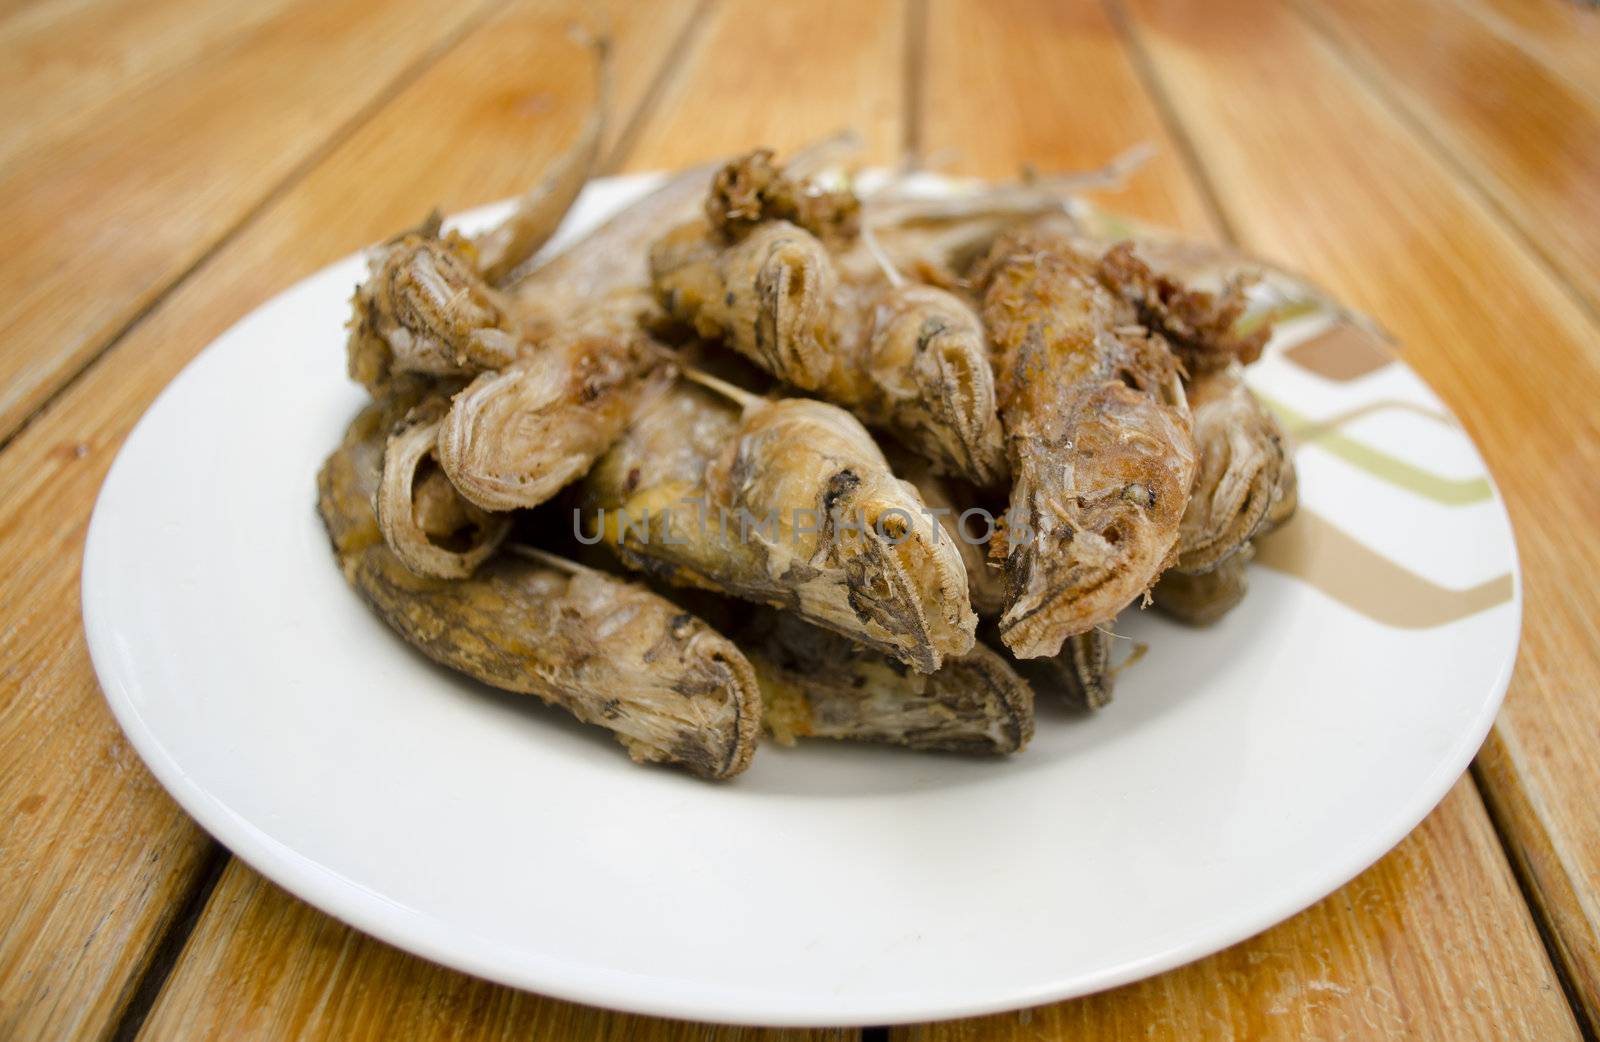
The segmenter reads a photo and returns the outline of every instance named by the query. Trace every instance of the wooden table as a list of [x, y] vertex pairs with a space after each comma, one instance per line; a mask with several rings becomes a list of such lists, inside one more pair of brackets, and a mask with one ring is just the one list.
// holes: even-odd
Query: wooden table
[[[8, 245], [0, 264], [0, 950], [0, 1038], [758, 1038], [1035, 1039], [1592, 1038], [1600, 1031], [1600, 397], [1600, 11], [1566, 0], [1340, 0], [1337, 4], [1014, 0], [668, 0], [598, 12], [575, 0], [260, 0], [241, 6], [186, 0], [38, 0], [0, 4], [0, 207]], [[942, 155], [954, 171], [1007, 176], [1025, 159], [1052, 169], [1088, 167], [1143, 139], [1160, 155], [1112, 205], [1199, 236], [1222, 237], [1306, 271], [1397, 334], [1407, 359], [1464, 419], [1507, 496], [1527, 580], [1523, 645], [1505, 708], [1473, 769], [1410, 838], [1341, 891], [1260, 936], [1184, 969], [1084, 1000], [954, 1024], [785, 1033], [652, 1021], [514, 992], [442, 969], [362, 936], [275, 888], [200, 831], [149, 777], [108, 713], [86, 656], [78, 606], [79, 557], [92, 500], [125, 434], [165, 383], [224, 327], [299, 277], [420, 217], [512, 195], [532, 181], [572, 137], [589, 89], [581, 52], [562, 37], [574, 20], [613, 34], [618, 78], [607, 169], [668, 168], [760, 143], [789, 147], [847, 124], [865, 133], [875, 162]]]

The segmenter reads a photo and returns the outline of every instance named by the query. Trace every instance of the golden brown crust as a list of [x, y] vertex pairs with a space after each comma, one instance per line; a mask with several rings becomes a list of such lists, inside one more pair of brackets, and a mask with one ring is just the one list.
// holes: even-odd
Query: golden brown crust
[[[935, 512], [944, 534], [961, 555], [966, 571], [971, 605], [980, 619], [996, 618], [1005, 607], [1005, 578], [1001, 564], [990, 559], [986, 539], [990, 534], [986, 518], [993, 518], [996, 512], [987, 510], [988, 498], [964, 482], [936, 473], [926, 459], [908, 451], [889, 451], [888, 457], [897, 475], [914, 485], [929, 509]], [[975, 511], [971, 516], [963, 517], [969, 511]]]
[[[1277, 423], [1244, 386], [1240, 367], [1260, 354], [1272, 311], [1246, 316], [1248, 275], [1239, 258], [1188, 244], [1095, 240], [1051, 185], [1033, 182], [930, 203], [889, 193], [871, 205], [778, 168], [767, 149], [682, 174], [531, 273], [527, 262], [578, 192], [600, 136], [604, 106], [586, 125], [580, 146], [499, 226], [472, 239], [443, 231], [436, 216], [379, 248], [354, 303], [348, 367], [376, 398], [320, 474], [321, 508], [344, 572], [389, 624], [428, 656], [490, 684], [532, 694], [614, 732], [636, 760], [675, 762], [708, 777], [731, 777], [749, 763], [763, 715], [778, 741], [809, 735], [984, 753], [1015, 752], [1032, 735], [1032, 693], [1019, 671], [1091, 709], [1111, 697], [1109, 622], [1142, 593], [1187, 622], [1213, 622], [1242, 598], [1253, 539], [1288, 520], [1296, 503], [1296, 473]], [[520, 547], [502, 550], [513, 509], [536, 506], [580, 478], [586, 515], [617, 558], [657, 579], [770, 606], [729, 618], [751, 659], [699, 619], [643, 587]], [[827, 400], [759, 398], [672, 359], [653, 335], [681, 345], [690, 331], [728, 344], [775, 379]], [[959, 509], [991, 502], [1009, 483], [1012, 507], [987, 550], [962, 540], [954, 524]], [[913, 462], [890, 464], [857, 419], [892, 435]], [[993, 619], [985, 647], [974, 646], [975, 607]], [[814, 170], [827, 145], [793, 163]]]
[[1231, 279], [1219, 294], [1193, 289], [1173, 277], [1156, 272], [1138, 257], [1134, 243], [1123, 241], [1110, 248], [1100, 260], [1099, 275], [1106, 285], [1135, 308], [1139, 321], [1168, 340], [1190, 374], [1197, 374], [1236, 362], [1244, 365], [1257, 360], [1270, 334], [1270, 323], [1243, 334], [1235, 330], [1249, 303], [1245, 291], [1249, 280], [1242, 276]]
[[525, 334], [510, 301], [481, 280], [472, 244], [453, 233], [440, 239], [435, 226], [406, 234], [378, 249], [369, 260], [370, 277], [356, 291], [347, 350], [349, 374], [377, 396], [396, 375], [468, 376], [509, 364], [521, 350]]
[[672, 376], [661, 351], [628, 315], [600, 313], [556, 333], [508, 367], [483, 374], [455, 396], [438, 432], [438, 460], [451, 481], [469, 501], [484, 509], [500, 511], [537, 506], [583, 475], [620, 435], [649, 388]]
[[1210, 570], [1247, 543], [1266, 522], [1269, 511], [1282, 508], [1280, 483], [1285, 467], [1293, 468], [1288, 459], [1286, 440], [1276, 420], [1245, 385], [1242, 368], [1235, 364], [1196, 376], [1186, 384], [1200, 462], [1180, 530], [1177, 570], [1194, 573]]
[[949, 658], [938, 671], [927, 675], [912, 672], [893, 659], [788, 615], [764, 610], [737, 638], [754, 666], [761, 685], [768, 729], [780, 744], [792, 744], [796, 738], [813, 737], [893, 744], [915, 749], [985, 755], [1007, 755], [1024, 749], [1034, 731], [1033, 691], [999, 654], [979, 643], [964, 655]]
[[391, 431], [386, 440], [379, 483], [374, 496], [373, 508], [383, 537], [391, 551], [415, 574], [447, 579], [466, 578], [496, 551], [510, 529], [510, 518], [489, 513], [464, 500], [438, 468], [435, 449], [445, 398], [432, 392], [421, 399]]
[[485, 563], [471, 579], [447, 580], [416, 575], [384, 544], [371, 508], [384, 440], [406, 403], [380, 400], [355, 419], [344, 441], [318, 474], [319, 507], [343, 572], [385, 621], [427, 657], [495, 687], [536, 696], [587, 722], [610, 729], [636, 761], [675, 763], [708, 778], [728, 778], [747, 768], [760, 732], [760, 703], [753, 670], [735, 646], [699, 619], [640, 586], [582, 568], [561, 568], [505, 552]]
[[1150, 587], [1172, 558], [1195, 467], [1193, 436], [1175, 361], [1162, 340], [1135, 326], [1126, 306], [1108, 293], [1095, 276], [1093, 260], [1075, 252], [1064, 235], [1045, 225], [1002, 237], [976, 273], [994, 354], [1001, 415], [1005, 425], [1013, 484], [1005, 546], [1008, 606], [1000, 625], [1005, 644], [1020, 658], [1054, 656], [1068, 636], [1106, 623]]
[[763, 222], [774, 220], [791, 222], [827, 242], [841, 244], [853, 239], [860, 230], [860, 203], [852, 191], [825, 189], [805, 180], [788, 177], [773, 161], [774, 153], [769, 149], [757, 149], [726, 163], [716, 173], [704, 208], [714, 233], [725, 242], [737, 242]]
[[1254, 555], [1253, 545], [1247, 543], [1206, 573], [1188, 573], [1172, 570], [1163, 575], [1152, 592], [1154, 604], [1165, 613], [1190, 625], [1203, 626], [1213, 624], [1239, 604], [1247, 592], [1247, 565]]
[[631, 308], [637, 294], [649, 286], [650, 278], [646, 258], [650, 244], [665, 230], [693, 217], [714, 168], [709, 164], [678, 172], [636, 202], [629, 205], [571, 246], [540, 264], [508, 288], [530, 328], [551, 329], [570, 319], [571, 315], [607, 306], [618, 296]]
[[1247, 589], [1246, 564], [1254, 557], [1254, 541], [1289, 521], [1297, 507], [1297, 477], [1293, 456], [1284, 434], [1269, 410], [1247, 388], [1237, 365], [1209, 373], [1189, 382], [1201, 462], [1180, 535], [1180, 554], [1177, 564], [1163, 575], [1153, 592], [1154, 603], [1169, 615], [1194, 625], [1211, 625], [1242, 601]]
[[895, 478], [877, 445], [853, 417], [832, 405], [804, 399], [752, 400], [741, 407], [722, 394], [682, 381], [645, 406], [629, 430], [585, 479], [585, 510], [590, 521], [605, 510], [600, 534], [625, 563], [674, 584], [706, 588], [785, 609], [899, 658], [923, 672], [933, 672], [945, 655], [959, 655], [971, 647], [974, 624], [961, 557], [947, 539], [934, 537], [925, 506], [913, 487]]
[[891, 284], [880, 270], [854, 256], [836, 258], [822, 241], [794, 223], [773, 219], [754, 226], [731, 244], [724, 243], [703, 220], [667, 232], [651, 249], [651, 273], [656, 292], [666, 309], [703, 337], [720, 339], [774, 376], [846, 408], [929, 458], [937, 468], [989, 487], [1004, 479], [1003, 444], [981, 324], [970, 305], [946, 289], [912, 283]]

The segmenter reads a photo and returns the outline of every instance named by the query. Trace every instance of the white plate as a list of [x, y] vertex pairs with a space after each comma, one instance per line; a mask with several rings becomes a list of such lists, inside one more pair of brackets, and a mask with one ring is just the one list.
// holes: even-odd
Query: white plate
[[[245, 318], [202, 353], [162, 394], [127, 440], [99, 497], [84, 556], [83, 603], [89, 646], [110, 706], [158, 779], [209, 832], [274, 881], [326, 911], [407, 950], [493, 980], [595, 1005], [702, 1020], [775, 1024], [890, 1023], [974, 1014], [1080, 995], [1163, 971], [1254, 934], [1332, 891], [1392, 847], [1442, 798], [1482, 741], [1506, 687], [1520, 626], [1520, 586], [1509, 524], [1476, 452], [1431, 393], [1399, 362], [1336, 380], [1295, 363], [1283, 347], [1317, 331], [1300, 321], [1251, 374], [1260, 390], [1302, 417], [1356, 416], [1301, 448], [1302, 515], [1270, 553], [1328, 588], [1258, 565], [1245, 603], [1209, 632], [1130, 611], [1118, 628], [1151, 647], [1119, 680], [1114, 705], [1088, 719], [1042, 704], [1035, 743], [1006, 763], [839, 744], [761, 748], [749, 773], [722, 786], [631, 764], [611, 739], [527, 698], [493, 692], [427, 663], [384, 626], [340, 577], [314, 509], [314, 473], [364, 399], [343, 374], [343, 324], [362, 265], [353, 257], [307, 279]], [[588, 226], [646, 186], [636, 178], [591, 185], [567, 232]]]

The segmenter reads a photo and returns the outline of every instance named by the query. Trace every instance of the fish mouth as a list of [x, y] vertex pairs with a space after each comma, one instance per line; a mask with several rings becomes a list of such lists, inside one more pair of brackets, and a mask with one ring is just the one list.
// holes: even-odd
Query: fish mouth
[[[702, 667], [714, 684], [726, 692], [728, 705], [734, 717], [725, 748], [710, 750], [716, 759], [708, 771], [708, 776], [717, 779], [725, 779], [741, 773], [749, 766], [759, 739], [762, 723], [762, 704], [755, 672], [749, 662], [731, 644], [726, 648], [711, 649]], [[727, 643], [725, 638], [715, 635], [718, 643]]]
[[929, 540], [916, 526], [924, 519], [914, 504], [874, 503], [871, 509], [862, 508], [867, 527], [840, 557], [846, 575], [849, 606], [864, 625], [887, 633], [884, 643], [888, 651], [923, 674], [937, 671], [946, 656], [964, 655], [973, 646], [976, 618], [969, 607], [964, 568], [950, 539]]
[[947, 747], [955, 751], [992, 755], [1007, 755], [1024, 749], [1034, 735], [1034, 689], [1008, 667], [1001, 656], [985, 645], [978, 644], [930, 681], [930, 687], [936, 690], [947, 690], [951, 697], [979, 698], [993, 707], [995, 712], [984, 714], [993, 718], [993, 729], [981, 739]]
[[[1060, 562], [1052, 555], [1041, 555], [1035, 545], [1014, 550], [1007, 563], [1008, 588], [1014, 592], [1012, 603], [999, 622], [1000, 637], [1017, 658], [1055, 657], [1067, 639], [1112, 621], [1120, 611], [1151, 588], [1170, 555], [1177, 532], [1164, 545], [1151, 537], [1151, 526], [1129, 512], [1100, 527], [1099, 541], [1112, 547], [1116, 552], [1093, 561], [1079, 559]], [[1070, 544], [1056, 548], [1071, 558]]]
[[[1048, 590], [1030, 607], [1015, 605], [1002, 616], [998, 627], [1002, 640], [1018, 659], [1055, 657], [1068, 638], [1110, 620], [1143, 589], [1127, 589], [1126, 576], [1119, 576], [1112, 570], [1102, 569], [1091, 579], [1075, 579], [1064, 582]], [[1117, 606], [1109, 610], [1089, 610], [1091, 597], [1095, 604], [1112, 603]]]

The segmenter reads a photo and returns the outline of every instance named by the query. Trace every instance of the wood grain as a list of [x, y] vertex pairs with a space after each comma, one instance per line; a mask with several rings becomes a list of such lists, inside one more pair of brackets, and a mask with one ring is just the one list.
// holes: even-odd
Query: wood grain
[[535, 1039], [677, 1042], [820, 1042], [857, 1038], [856, 1031], [784, 1031], [714, 1026], [628, 1015], [547, 999], [444, 969], [358, 933], [277, 888], [237, 860], [225, 872], [174, 972], [138, 1037], [151, 1040], [190, 1039], [291, 1038], [302, 1040], [415, 1039], [500, 1040]]
[[924, 65], [925, 91], [920, 138], [927, 156], [949, 155], [951, 172], [1003, 179], [1015, 177], [1024, 161], [1045, 172], [1095, 169], [1136, 144], [1149, 143], [1156, 155], [1120, 191], [1097, 193], [1094, 198], [1115, 210], [1202, 238], [1215, 239], [1221, 232], [1196, 183], [1185, 174], [1182, 150], [1163, 123], [1110, 19], [1099, 5], [1038, 0], [932, 0], [927, 21], [927, 59]]
[[1600, 98], [1600, 11], [1595, 5], [1569, 0], [1463, 0], [1461, 9], [1495, 31], [1516, 42], [1548, 65], [1585, 87], [1595, 98]]
[[1493, 741], [1494, 769], [1481, 773], [1518, 862], [1540, 867], [1535, 893], [1591, 1027], [1600, 1023], [1600, 816], [1592, 811], [1600, 777], [1600, 700], [1600, 591], [1583, 578], [1600, 571], [1600, 540], [1592, 539], [1593, 519], [1600, 516], [1600, 413], [1600, 334], [1579, 305], [1485, 203], [1363, 83], [1308, 24], [1280, 6], [1211, 6], [1204, 11], [1158, 0], [1139, 0], [1131, 5], [1136, 37], [1151, 60], [1160, 88], [1187, 127], [1229, 219], [1247, 246], [1309, 272], [1348, 302], [1373, 314], [1398, 337], [1405, 359], [1442, 395], [1475, 439], [1499, 485], [1517, 533], [1525, 599], [1522, 646]]
[[1469, 1039], [1540, 1040], [1577, 1039], [1579, 1032], [1525, 910], [1470, 779], [1463, 779], [1434, 813], [1394, 851], [1341, 890], [1292, 919], [1217, 955], [1160, 976], [1084, 999], [990, 1017], [893, 1030], [889, 1036], [898, 1042], [1030, 1042], [1142, 1039], [1148, 1042], [1206, 1040], [1408, 1039], [1453, 1042]]
[[[1510, 217], [1600, 315], [1600, 157], [1600, 101], [1525, 50], [1443, 0], [1411, 0], [1400, 4], [1378, 0], [1340, 0], [1331, 4], [1302, 4], [1301, 11], [1349, 52], [1353, 62], [1403, 109], [1423, 134], [1436, 139]], [[1600, 49], [1590, 56], [1600, 66]]]
[[116, 105], [114, 118], [98, 119], [56, 139], [44, 140], [0, 170], [0, 217], [7, 228], [8, 248], [0, 258], [0, 284], [9, 287], [0, 308], [0, 440], [5, 437], [269, 193], [392, 83], [473, 18], [483, 2], [442, 7], [419, 0], [298, 0], [283, 11], [125, 95]]
[[906, 0], [819, 0], [802, 4], [772, 4], [751, 0], [726, 0], [712, 8], [705, 26], [665, 89], [657, 110], [625, 162], [628, 170], [680, 168], [765, 144], [782, 152], [850, 127], [863, 136], [865, 161], [896, 163], [903, 147], [903, 71], [905, 66]]
[[[79, 561], [89, 510], [109, 463], [132, 424], [184, 363], [235, 319], [300, 275], [418, 218], [437, 201], [456, 207], [516, 193], [526, 186], [567, 145], [589, 101], [588, 57], [566, 35], [568, 23], [586, 10], [575, 2], [522, 3], [475, 33], [314, 169], [298, 187], [271, 206], [138, 325], [0, 454], [0, 592], [8, 614], [0, 638], [0, 860], [14, 884], [0, 890], [0, 1039], [94, 1036], [105, 1032], [125, 1004], [155, 941], [173, 917], [211, 844], [152, 781], [109, 714], [86, 657], [78, 611]], [[620, 115], [638, 102], [693, 7], [683, 2], [638, 8], [617, 21]]]
[[16, 160], [20, 153], [45, 141], [65, 137], [96, 121], [104, 121], [131, 96], [211, 50], [224, 48], [283, 11], [292, 0], [269, 0], [240, 7], [197, 0], [112, 0], [88, 5], [78, 0], [41, 0], [0, 18], [0, 53], [8, 57], [0, 66], [0, 96], [7, 100], [7, 112], [0, 120], [0, 166]]

